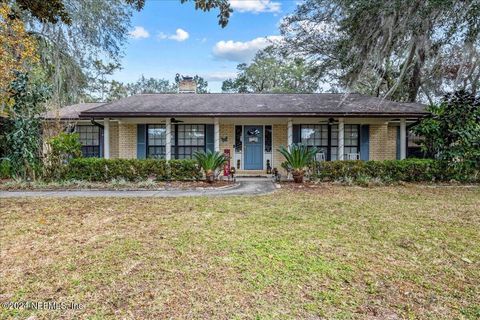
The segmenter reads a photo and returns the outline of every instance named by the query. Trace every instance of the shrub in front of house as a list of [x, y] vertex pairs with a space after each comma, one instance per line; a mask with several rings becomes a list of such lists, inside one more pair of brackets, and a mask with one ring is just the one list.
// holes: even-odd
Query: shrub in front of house
[[316, 162], [312, 163], [310, 167], [311, 179], [325, 181], [345, 181], [360, 182], [368, 180], [382, 181], [387, 183], [392, 182], [422, 182], [445, 181], [474, 182], [480, 182], [480, 172], [470, 167], [461, 165], [451, 166], [444, 162], [436, 160], [426, 159], [407, 159], [405, 160], [365, 161], [344, 161]]
[[43, 178], [48, 181], [57, 180], [62, 176], [65, 169], [65, 164], [72, 159], [81, 157], [82, 153], [81, 148], [82, 146], [79, 140], [79, 135], [76, 133], [67, 133], [63, 132], [51, 138], [47, 142], [47, 149], [48, 151], [46, 156], [43, 160]]
[[63, 179], [68, 180], [79, 180], [97, 182], [107, 182], [116, 179], [123, 179], [127, 181], [139, 181], [149, 179], [154, 179], [158, 181], [171, 180], [199, 180], [202, 176], [201, 171], [195, 160], [172, 160], [168, 161], [159, 159], [114, 159], [92, 158], [79, 158], [69, 161]]
[[1, 159], [0, 162], [0, 179], [6, 179], [11, 178], [12, 174], [12, 167], [10, 161], [7, 159]]
[[208, 183], [213, 183], [215, 178], [215, 171], [223, 166], [227, 161], [227, 159], [224, 154], [215, 151], [215, 153], [209, 150], [206, 152], [195, 152], [194, 156], [199, 165], [205, 173], [206, 179]]
[[195, 160], [170, 160], [168, 164], [170, 169], [169, 176], [166, 177], [166, 180], [197, 180], [201, 179], [203, 175], [202, 176], [201, 168]]
[[305, 145], [299, 144], [294, 144], [288, 147], [282, 146], [277, 150], [285, 157], [286, 161], [281, 166], [291, 172], [295, 183], [303, 183], [304, 176], [305, 170], [314, 159], [317, 152], [317, 148], [310, 148]]

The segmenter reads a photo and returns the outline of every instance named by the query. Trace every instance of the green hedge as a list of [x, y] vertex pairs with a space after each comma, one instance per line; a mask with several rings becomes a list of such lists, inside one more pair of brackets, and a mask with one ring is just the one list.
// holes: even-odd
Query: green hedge
[[1, 160], [0, 161], [0, 179], [6, 179], [11, 178], [12, 174], [12, 170], [10, 161], [5, 159]]
[[469, 167], [458, 164], [454, 166], [450, 166], [443, 162], [435, 160], [425, 159], [407, 159], [405, 160], [365, 161], [345, 161], [315, 162], [310, 167], [312, 179], [316, 179], [332, 181], [349, 179], [355, 181], [362, 181], [370, 179], [377, 179], [386, 182], [395, 182], [399, 181], [412, 182], [444, 181], [475, 182], [480, 182], [480, 175], [479, 171]]
[[160, 181], [165, 180], [199, 180], [202, 176], [201, 170], [195, 160], [170, 160], [167, 164], [167, 160], [147, 159], [142, 160], [134, 159], [114, 159], [92, 158], [79, 158], [77, 159], [72, 159], [65, 168], [63, 175], [63, 179], [69, 180], [100, 181], [105, 182], [114, 179], [124, 179], [128, 181], [138, 181], [150, 178]]

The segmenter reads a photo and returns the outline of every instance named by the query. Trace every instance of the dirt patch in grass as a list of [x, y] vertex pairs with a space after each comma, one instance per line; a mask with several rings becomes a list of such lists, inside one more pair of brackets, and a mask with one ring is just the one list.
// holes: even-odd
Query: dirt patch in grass
[[436, 319], [456, 318], [477, 319], [480, 315], [480, 188], [431, 188], [413, 185], [377, 188], [345, 187], [329, 185], [321, 188], [306, 187], [293, 192], [285, 187], [272, 194], [259, 197], [103, 199], [2, 199], [0, 206], [0, 301], [44, 301], [82, 303], [82, 310], [47, 311], [0, 309], [0, 318], [22, 318], [34, 315], [39, 319], [65, 318], [113, 319], [192, 318], [282, 318], [394, 319], [409, 318]]

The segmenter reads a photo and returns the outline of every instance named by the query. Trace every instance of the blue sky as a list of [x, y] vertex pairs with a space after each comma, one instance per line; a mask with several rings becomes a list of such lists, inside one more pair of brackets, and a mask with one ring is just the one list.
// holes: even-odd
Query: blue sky
[[145, 7], [141, 12], [136, 12], [133, 17], [129, 42], [125, 49], [125, 56], [122, 61], [122, 70], [115, 72], [113, 79], [124, 82], [132, 82], [137, 80], [142, 74], [147, 77], [163, 78], [173, 80], [177, 72], [183, 75], [193, 75], [197, 74], [205, 78], [209, 83], [209, 91], [214, 92], [221, 92], [221, 82], [226, 78], [234, 76], [237, 64], [243, 62], [248, 62], [256, 51], [266, 46], [268, 42], [265, 37], [274, 40], [279, 38], [278, 26], [283, 16], [290, 13], [295, 9], [297, 1], [251, 0], [245, 0], [231, 1], [234, 12], [226, 28], [221, 28], [217, 22], [217, 10], [207, 13], [195, 10], [193, 2], [181, 4], [179, 0], [147, 0]]

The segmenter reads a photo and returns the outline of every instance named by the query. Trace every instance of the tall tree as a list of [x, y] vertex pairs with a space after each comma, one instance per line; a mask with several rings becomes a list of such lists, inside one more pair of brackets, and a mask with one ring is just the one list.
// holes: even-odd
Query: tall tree
[[[64, 3], [65, 0], [51, 0], [47, 1], [23, 0], [15, 0], [16, 3], [20, 9], [29, 12], [34, 17], [41, 22], [44, 23], [48, 22], [54, 24], [60, 21], [66, 24], [72, 24], [71, 16]], [[219, 25], [223, 28], [228, 24], [229, 18], [232, 11], [228, 0], [193, 0], [196, 9], [206, 12], [217, 8], [219, 12], [217, 16]], [[145, 0], [125, 0], [125, 3], [131, 6], [138, 11], [142, 10], [145, 4]], [[181, 3], [186, 3], [192, 0], [180, 0]], [[8, 0], [0, 0], [3, 2], [8, 2]]]
[[123, 46], [127, 40], [132, 10], [130, 5], [121, 0], [100, 1], [94, 0], [63, 0], [63, 4], [69, 18], [69, 23], [52, 23], [48, 22], [38, 23], [36, 19], [30, 16], [30, 29], [39, 39], [39, 49], [42, 64], [53, 87], [53, 103], [58, 106], [77, 102], [85, 98], [89, 88], [88, 83], [89, 78], [99, 78], [97, 61], [101, 59], [105, 65], [118, 64], [122, 55]]
[[10, 89], [14, 103], [11, 111], [10, 116], [5, 125], [5, 137], [7, 150], [6, 157], [10, 162], [15, 175], [24, 178], [35, 178], [39, 167], [41, 150], [40, 114], [45, 111], [44, 102], [50, 97], [50, 89], [43, 79], [33, 77], [20, 73], [12, 83]]
[[429, 154], [447, 162], [454, 166], [457, 164], [462, 164], [480, 169], [480, 96], [463, 91], [458, 91], [447, 95], [443, 98], [441, 103], [430, 106], [429, 111], [432, 113], [413, 128], [414, 132], [423, 137], [422, 145], [425, 151]]
[[120, 69], [120, 63], [105, 63], [101, 60], [95, 60], [93, 63], [93, 67], [92, 74], [89, 78], [89, 92], [94, 100], [105, 101], [105, 96], [109, 88], [113, 84], [107, 78], [107, 76], [111, 76], [116, 70]]
[[11, 8], [6, 4], [0, 2], [0, 93], [0, 115], [8, 115], [8, 107], [12, 106], [14, 102], [11, 93], [9, 89], [11, 82], [15, 79], [18, 72], [25, 72], [29, 70], [34, 63], [38, 62], [38, 58], [35, 39], [26, 32], [24, 24], [21, 20], [13, 17]]
[[258, 52], [251, 63], [249, 65], [244, 63], [237, 66], [238, 73], [236, 79], [228, 79], [222, 83], [222, 92], [237, 92], [241, 93], [252, 92], [258, 93], [275, 92], [280, 92], [285, 93], [289, 92], [306, 93], [318, 91], [319, 86], [318, 77], [313, 66], [300, 57], [288, 58], [283, 56], [276, 51], [274, 47], [269, 47]]
[[37, 1], [27, 0], [17, 0], [14, 2], [18, 5], [19, 9], [29, 12], [32, 16], [42, 23], [46, 23], [46, 22], [55, 24], [60, 21], [67, 24], [71, 24], [71, 20], [62, 0]]
[[[49, 80], [53, 85], [53, 103], [58, 106], [74, 103], [80, 100], [90, 99], [89, 92], [92, 88], [99, 92], [97, 86], [89, 86], [89, 80], [105, 78], [109, 73], [107, 69], [105, 74], [100, 75], [97, 61], [102, 60], [105, 66], [116, 65], [120, 62], [130, 26], [130, 21], [133, 10], [142, 10], [145, 4], [145, 0], [63, 0], [41, 1], [17, 0], [0, 0], [13, 3], [18, 10], [16, 15], [28, 22], [29, 29], [39, 40], [39, 52], [41, 61]], [[193, 0], [196, 9], [204, 11], [219, 9], [218, 20], [222, 27], [226, 27], [231, 11], [228, 0]], [[180, 3], [190, 2], [187, 0], [180, 0]]]
[[142, 75], [140, 79], [136, 82], [127, 84], [126, 87], [129, 97], [130, 95], [141, 94], [166, 93], [173, 93], [177, 91], [176, 85], [168, 80], [164, 79], [146, 78]]
[[194, 76], [194, 81], [196, 82], [196, 86], [197, 86], [196, 92], [200, 94], [208, 93], [208, 80], [207, 82], [204, 78], [197, 75]]
[[[179, 74], [175, 79], [175, 81], [171, 82], [165, 79], [147, 78], [142, 75], [140, 79], [135, 82], [125, 84], [114, 80], [109, 83], [109, 90], [105, 100], [112, 101], [129, 96], [137, 94], [173, 93], [178, 93], [178, 85], [181, 78]], [[208, 93], [208, 82], [201, 77], [197, 75], [193, 78], [197, 84], [197, 93]]]
[[113, 80], [110, 84], [109, 90], [106, 96], [106, 101], [114, 101], [128, 96], [128, 90], [125, 85], [121, 82], [120, 82]]
[[308, 0], [298, 6], [295, 12], [284, 19], [281, 28], [285, 41], [284, 49], [288, 52], [294, 52], [317, 62], [320, 70], [326, 79], [336, 81], [339, 86], [352, 88], [357, 85], [379, 95], [403, 101], [416, 101], [420, 97], [433, 99], [440, 96], [443, 92], [461, 88], [476, 91], [479, 85], [480, 69], [479, 33], [480, 29], [480, 5], [477, 0], [455, 1], [414, 0], [410, 1], [394, 0]]

